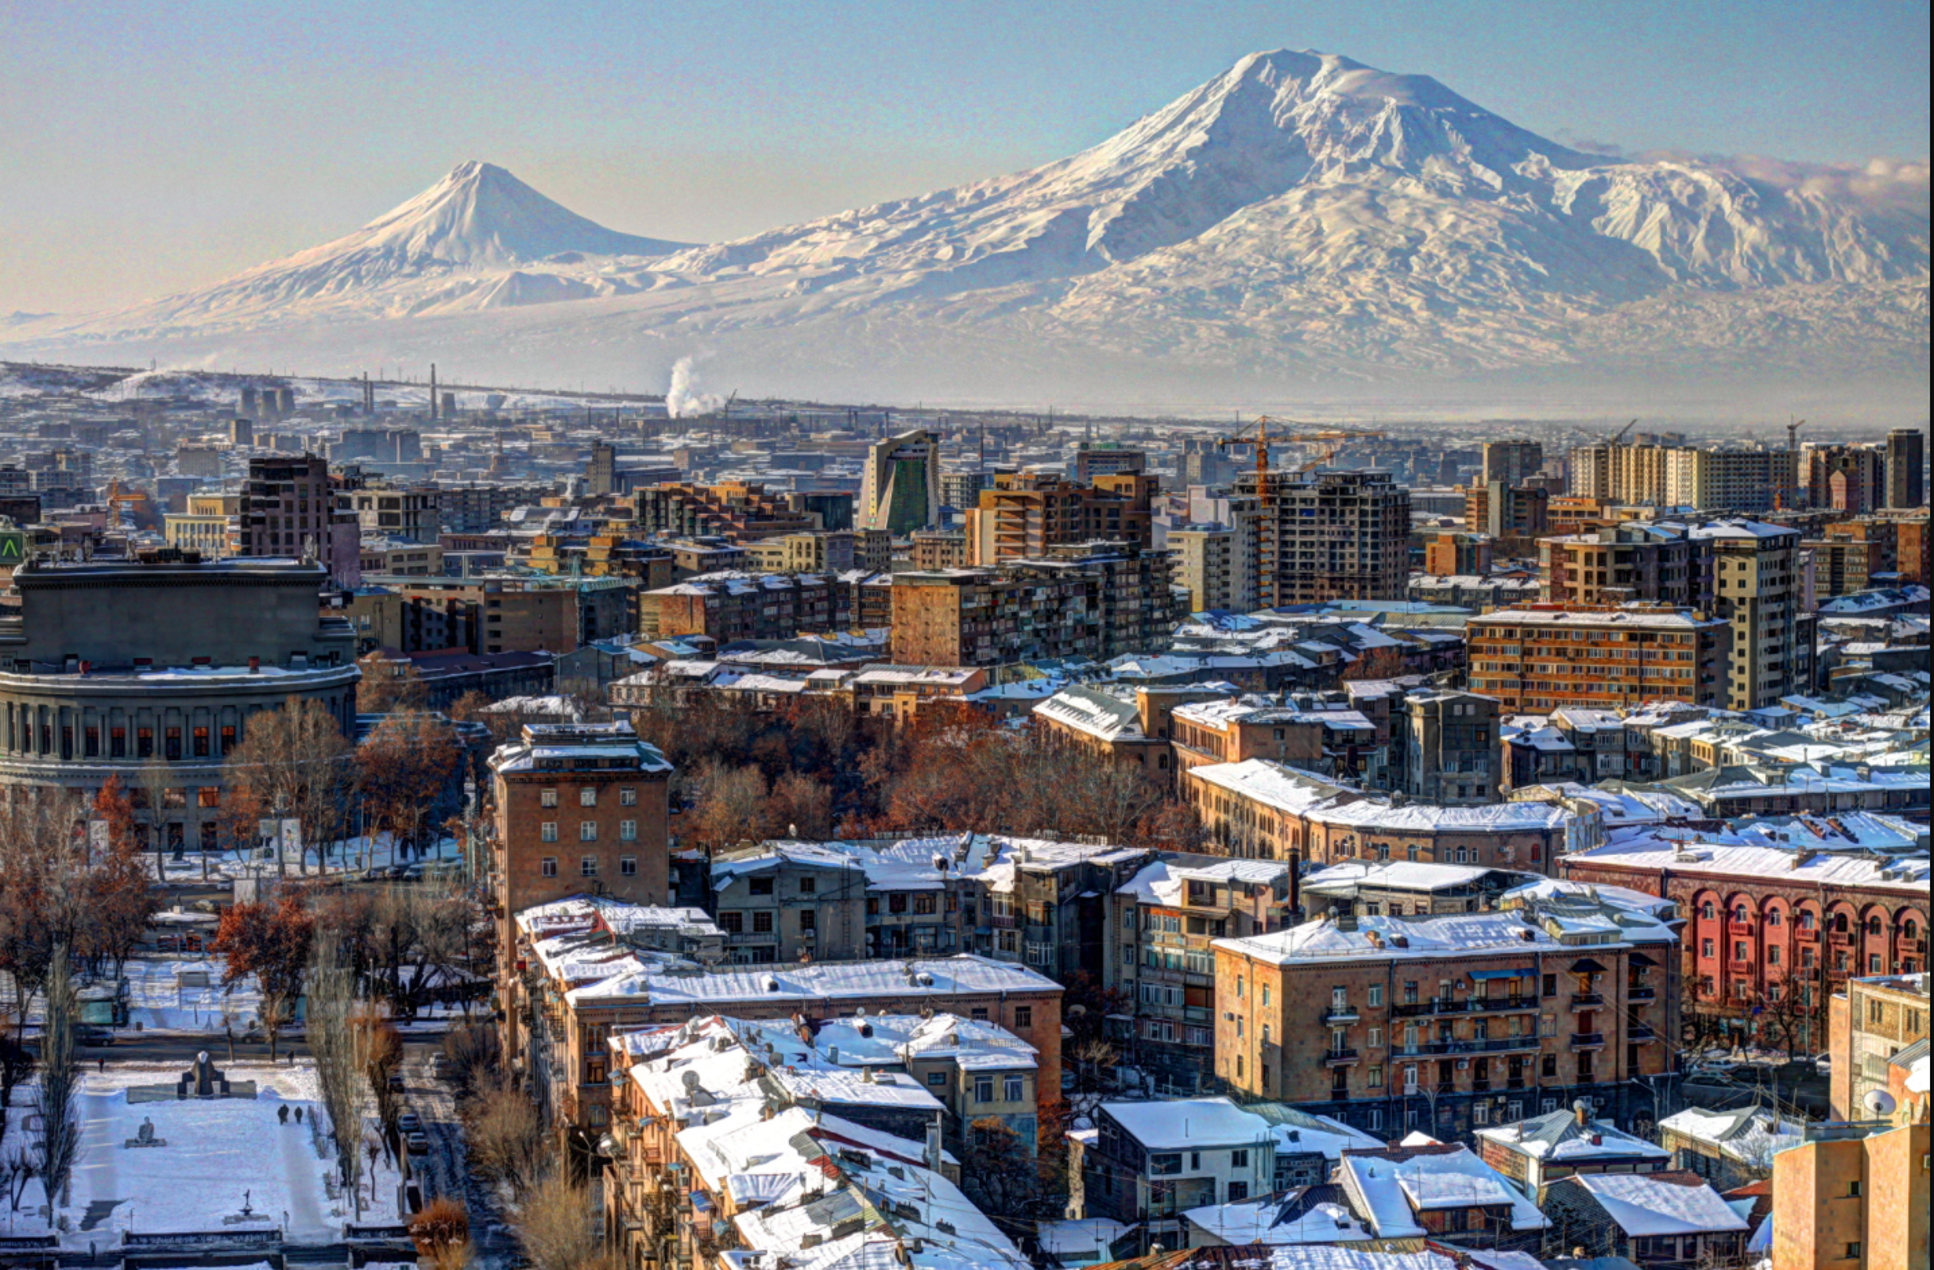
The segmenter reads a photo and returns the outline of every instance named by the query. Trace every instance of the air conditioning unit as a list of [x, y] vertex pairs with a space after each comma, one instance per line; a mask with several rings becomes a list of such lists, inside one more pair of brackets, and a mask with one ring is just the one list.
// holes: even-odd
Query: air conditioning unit
[[1468, 1059], [1459, 1059], [1456, 1063], [1456, 1069], [1461, 1071], [1469, 1069], [1470, 1064]]

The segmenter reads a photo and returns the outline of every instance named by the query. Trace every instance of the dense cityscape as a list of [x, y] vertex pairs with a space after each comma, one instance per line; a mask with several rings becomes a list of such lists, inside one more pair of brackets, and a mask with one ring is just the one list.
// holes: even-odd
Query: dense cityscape
[[393, 1264], [747, 1270], [1020, 1270], [1501, 1270], [1926, 1264], [1928, 1233], [1929, 607], [1925, 428], [1650, 429], [1644, 421], [1165, 419], [490, 388], [420, 376], [333, 378], [10, 363], [0, 369], [0, 853], [0, 1168], [4, 1265]]

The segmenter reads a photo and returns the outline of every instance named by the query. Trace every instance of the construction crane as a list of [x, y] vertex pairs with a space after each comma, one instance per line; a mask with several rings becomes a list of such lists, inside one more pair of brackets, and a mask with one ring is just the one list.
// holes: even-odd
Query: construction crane
[[1639, 420], [1635, 418], [1631, 420], [1614, 435], [1609, 444], [1614, 447], [1618, 446], [1626, 435], [1636, 424]]
[[1282, 444], [1311, 443], [1330, 443], [1321, 456], [1294, 469], [1294, 473], [1301, 474], [1329, 462], [1344, 443], [1359, 438], [1386, 436], [1383, 431], [1370, 429], [1344, 430], [1259, 415], [1253, 422], [1254, 436], [1245, 435], [1246, 429], [1234, 435], [1217, 438], [1216, 445], [1220, 451], [1232, 445], [1255, 445], [1257, 492], [1265, 507], [1273, 503], [1273, 493], [1268, 482], [1270, 436], [1267, 426], [1275, 424], [1308, 430], [1279, 433], [1272, 440]]

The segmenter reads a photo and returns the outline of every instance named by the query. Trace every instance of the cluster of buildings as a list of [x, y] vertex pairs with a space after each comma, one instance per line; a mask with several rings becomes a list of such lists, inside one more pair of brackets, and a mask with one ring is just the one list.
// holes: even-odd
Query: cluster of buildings
[[[156, 849], [222, 850], [232, 807], [226, 766], [260, 711], [311, 699], [353, 744], [374, 725], [357, 698], [395, 679], [435, 711], [480, 695], [521, 727], [459, 729], [487, 816], [478, 883], [496, 936], [495, 997], [506, 1059], [577, 1175], [595, 1179], [606, 1242], [629, 1263], [744, 1270], [827, 1265], [1299, 1264], [1388, 1270], [1541, 1264], [1908, 1264], [1927, 1239], [1928, 614], [1922, 434], [1898, 429], [1879, 443], [1703, 447], [1669, 435], [1601, 444], [1330, 433], [1329, 463], [1250, 467], [1256, 441], [1020, 418], [769, 407], [682, 421], [647, 403], [597, 410], [432, 393], [425, 410], [363, 386], [340, 398], [258, 383], [233, 402], [47, 403], [17, 464], [1, 471], [0, 793], [139, 787]], [[1169, 849], [1037, 834], [757, 841], [704, 853], [680, 833], [689, 785], [628, 712], [702, 706], [772, 715], [809, 698], [878, 737], [934, 707], [979, 711], [1096, 763], [1130, 766], [1200, 832]], [[1822, 1118], [1713, 1092], [1691, 1060], [1709, 1050], [1810, 1055], [1825, 1065]], [[1019, 1221], [964, 1166], [994, 1144], [1056, 1166], [1066, 1205]], [[0, 404], [0, 450], [25, 407]]]

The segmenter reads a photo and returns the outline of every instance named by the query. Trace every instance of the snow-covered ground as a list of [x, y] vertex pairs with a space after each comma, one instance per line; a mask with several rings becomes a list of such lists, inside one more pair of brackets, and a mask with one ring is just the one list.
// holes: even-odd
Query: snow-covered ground
[[[228, 882], [238, 878], [286, 876], [296, 878], [313, 878], [358, 874], [370, 868], [400, 864], [461, 863], [463, 856], [460, 842], [448, 836], [420, 851], [400, 850], [388, 833], [343, 840], [330, 846], [325, 863], [318, 865], [312, 853], [299, 863], [292, 858], [282, 866], [274, 858], [262, 859], [259, 854], [234, 850], [204, 853], [189, 850], [179, 859], [165, 853], [160, 857], [164, 881], [173, 884], [189, 884], [203, 881]], [[151, 851], [147, 857], [151, 864], [157, 858]]]
[[[337, 1194], [329, 1178], [333, 1162], [312, 1127], [320, 1097], [312, 1065], [291, 1066], [235, 1065], [220, 1068], [232, 1082], [256, 1081], [257, 1098], [128, 1103], [129, 1086], [172, 1083], [182, 1073], [179, 1065], [116, 1065], [104, 1073], [87, 1073], [82, 1094], [82, 1138], [68, 1202], [54, 1216], [67, 1222], [66, 1245], [117, 1244], [123, 1231], [166, 1232], [281, 1229], [289, 1242], [335, 1242], [345, 1221], [357, 1219], [348, 1195]], [[399, 1172], [382, 1160], [365, 1180], [362, 1222], [397, 1221]], [[163, 1147], [129, 1148], [144, 1119], [151, 1120]], [[24, 1204], [12, 1230], [23, 1234], [47, 1228]], [[264, 1221], [224, 1223], [243, 1208], [245, 1190], [247, 1206]], [[277, 1120], [279, 1108], [302, 1109], [303, 1122]], [[16, 1094], [15, 1123], [24, 1122], [26, 1096]], [[36, 1185], [30, 1186], [29, 1201], [41, 1203]]]

